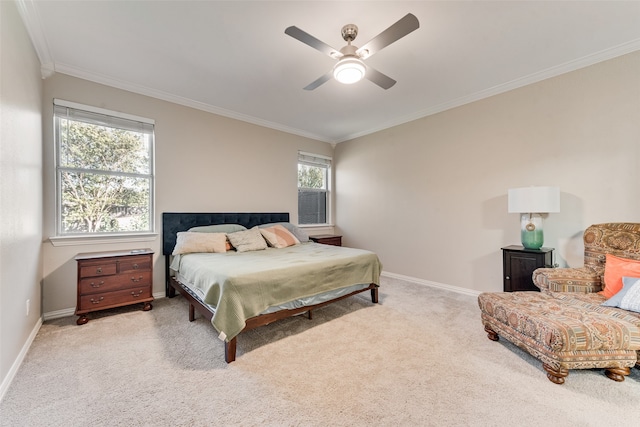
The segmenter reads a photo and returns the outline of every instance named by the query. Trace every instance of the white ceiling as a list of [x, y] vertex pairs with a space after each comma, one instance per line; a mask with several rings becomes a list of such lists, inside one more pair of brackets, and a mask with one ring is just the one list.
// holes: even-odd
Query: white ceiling
[[[44, 76], [55, 71], [327, 142], [341, 142], [640, 49], [640, 1], [310, 1], [70, 1], [18, 0], [18, 5], [41, 62]], [[310, 92], [302, 88], [332, 68], [335, 60], [284, 34], [285, 27], [294, 25], [339, 50], [345, 43], [339, 32], [344, 24], [353, 23], [360, 27], [355, 46], [361, 46], [408, 13], [413, 13], [420, 21], [420, 28], [365, 60], [398, 83], [386, 91], [367, 80], [348, 86], [332, 80]]]

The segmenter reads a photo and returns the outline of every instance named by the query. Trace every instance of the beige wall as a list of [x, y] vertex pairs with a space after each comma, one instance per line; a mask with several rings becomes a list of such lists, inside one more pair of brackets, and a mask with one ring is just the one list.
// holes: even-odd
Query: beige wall
[[[43, 310], [48, 318], [72, 313], [76, 303], [76, 263], [73, 257], [80, 252], [128, 249], [149, 247], [155, 250], [154, 293], [164, 293], [164, 258], [161, 254], [161, 212], [256, 212], [291, 212], [291, 222], [297, 222], [297, 154], [299, 150], [332, 156], [333, 147], [329, 144], [273, 130], [133, 93], [120, 90], [61, 74], [57, 74], [44, 81], [44, 170], [46, 181], [44, 196], [44, 263]], [[54, 98], [66, 100], [155, 119], [156, 230], [160, 235], [153, 241], [64, 246], [53, 246], [47, 239], [55, 233], [55, 194], [52, 116], [52, 103]]]
[[[0, 5], [0, 213], [0, 382], [0, 397], [3, 395], [40, 323], [41, 307], [41, 295], [42, 181], [42, 126], [41, 107], [42, 87], [39, 62], [14, 3], [1, 0]], [[26, 315], [26, 300], [30, 300], [30, 314]]]
[[500, 247], [520, 242], [518, 214], [507, 214], [507, 189], [514, 187], [537, 185], [558, 185], [561, 190], [561, 212], [549, 215], [545, 223], [545, 246], [556, 248], [556, 261], [561, 265], [582, 265], [582, 231], [592, 223], [620, 221], [640, 222], [640, 53], [631, 54], [338, 145], [335, 152], [337, 197], [336, 221], [346, 244], [372, 249], [379, 254], [386, 272], [416, 278], [422, 281], [479, 291], [498, 291], [502, 289], [502, 261]]
[[[562, 212], [548, 217], [546, 245], [557, 248], [556, 259], [561, 265], [581, 265], [581, 233], [588, 224], [607, 221], [640, 221], [638, 192], [640, 148], [640, 53], [636, 53], [338, 145], [334, 152], [330, 145], [59, 74], [40, 82], [38, 61], [12, 2], [0, 2], [2, 53], [0, 209], [1, 232], [0, 247], [0, 376], [4, 384], [44, 313], [55, 315], [72, 314], [76, 301], [76, 266], [73, 257], [80, 252], [150, 247], [155, 250], [154, 294], [164, 290], [164, 261], [160, 253], [160, 237], [151, 241], [67, 246], [53, 246], [48, 239], [55, 229], [52, 100], [58, 98], [155, 119], [156, 123], [156, 230], [161, 233], [161, 213], [165, 211], [289, 211], [297, 222], [296, 153], [301, 150], [334, 156], [336, 176], [335, 219], [347, 245], [372, 249], [381, 256], [385, 272], [468, 291], [501, 290], [501, 246], [519, 243], [518, 216], [506, 212], [507, 188], [532, 185], [560, 185]], [[25, 300], [31, 299], [31, 316], [25, 316]]]

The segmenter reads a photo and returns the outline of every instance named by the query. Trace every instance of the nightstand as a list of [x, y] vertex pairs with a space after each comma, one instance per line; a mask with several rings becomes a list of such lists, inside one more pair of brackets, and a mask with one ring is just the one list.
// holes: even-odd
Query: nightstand
[[320, 235], [309, 236], [310, 240], [311, 240], [317, 243], [329, 245], [340, 246], [342, 245], [341, 241], [342, 237], [341, 235], [325, 234]]
[[85, 253], [78, 254], [75, 258], [77, 262], [77, 305], [75, 313], [79, 317], [76, 322], [79, 326], [85, 324], [89, 321], [87, 314], [91, 312], [139, 303], [143, 303], [143, 310], [147, 311], [153, 309], [151, 303], [154, 299], [152, 295], [153, 263], [153, 252], [149, 249], [139, 249], [141, 250]]
[[503, 283], [505, 292], [522, 291], [539, 291], [539, 288], [533, 284], [532, 275], [533, 271], [538, 268], [549, 267], [553, 267], [553, 248], [527, 249], [521, 246], [512, 245], [502, 248], [503, 254]]

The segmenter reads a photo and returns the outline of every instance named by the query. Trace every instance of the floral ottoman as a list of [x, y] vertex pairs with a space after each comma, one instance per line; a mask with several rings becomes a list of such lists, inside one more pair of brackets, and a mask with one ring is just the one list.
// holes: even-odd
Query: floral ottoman
[[478, 298], [484, 328], [491, 340], [497, 341], [501, 336], [541, 360], [549, 380], [557, 384], [563, 384], [569, 369], [605, 368], [607, 377], [621, 382], [636, 362], [637, 356], [636, 350], [640, 350], [640, 324], [637, 317], [630, 315], [621, 315], [618, 309], [607, 309], [597, 305], [591, 306], [583, 301], [554, 298], [552, 294], [536, 292], [515, 292], [511, 293], [481, 293]]

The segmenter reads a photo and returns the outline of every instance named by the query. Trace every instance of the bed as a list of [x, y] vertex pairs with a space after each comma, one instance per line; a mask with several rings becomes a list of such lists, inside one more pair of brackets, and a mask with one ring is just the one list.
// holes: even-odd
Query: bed
[[236, 359], [237, 338], [240, 333], [288, 317], [306, 313], [311, 320], [312, 310], [369, 290], [372, 302], [377, 303], [381, 265], [375, 253], [358, 249], [324, 245], [300, 239], [301, 243], [279, 248], [269, 246], [265, 249], [242, 252], [234, 250], [221, 253], [197, 252], [173, 256], [177, 241], [185, 236], [183, 232], [238, 225], [255, 232], [254, 227], [271, 231], [274, 224], [284, 225], [295, 234], [299, 229], [289, 223], [289, 213], [163, 213], [163, 253], [165, 260], [166, 295], [171, 298], [178, 292], [189, 302], [189, 321], [195, 320], [196, 311], [208, 319], [219, 333], [219, 338], [224, 341], [226, 362], [230, 363]]

